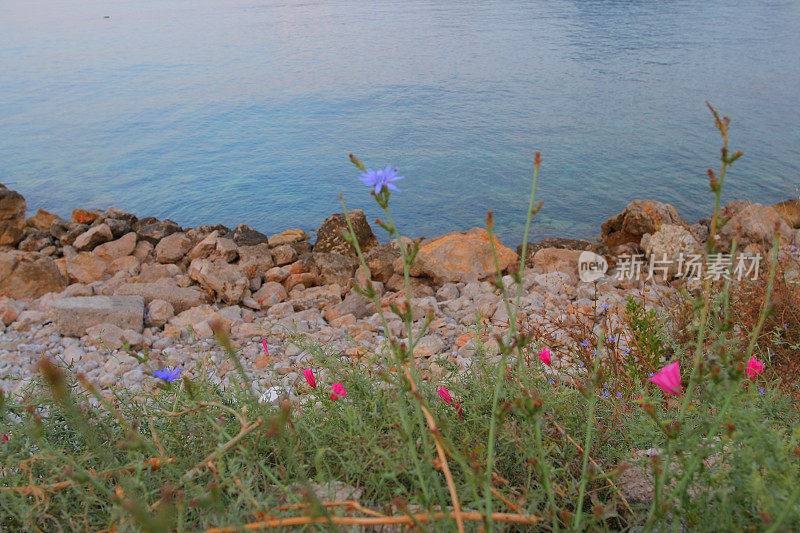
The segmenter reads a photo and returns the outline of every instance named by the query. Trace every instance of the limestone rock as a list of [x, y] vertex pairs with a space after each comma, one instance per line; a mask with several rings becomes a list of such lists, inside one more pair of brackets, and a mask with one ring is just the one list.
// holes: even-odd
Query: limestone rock
[[137, 242], [137, 236], [135, 232], [129, 232], [119, 239], [101, 244], [94, 249], [93, 253], [99, 258], [110, 262], [125, 256], [129, 256], [135, 251]]
[[74, 248], [79, 251], [91, 251], [97, 246], [112, 240], [113, 236], [111, 230], [107, 224], [101, 224], [91, 228], [76, 238], [73, 244]]
[[25, 307], [22, 302], [17, 302], [16, 300], [5, 297], [0, 297], [0, 324], [9, 325], [16, 321], [20, 313], [24, 311]]
[[145, 322], [148, 327], [161, 327], [171, 318], [176, 315], [173, 306], [168, 301], [160, 299], [155, 299], [148, 304], [145, 318]]
[[216, 239], [214, 258], [219, 258], [228, 263], [236, 261], [239, 257], [238, 247], [234, 241], [230, 239], [222, 237]]
[[295, 289], [290, 294], [291, 303], [295, 309], [300, 311], [314, 308], [321, 309], [330, 306], [334, 306], [341, 302], [341, 287], [337, 285], [326, 285], [328, 286], [314, 287], [303, 289]]
[[642, 239], [641, 243], [647, 258], [653, 260], [653, 271], [662, 274], [666, 271], [667, 277], [672, 277], [678, 273], [679, 260], [682, 253], [685, 261], [692, 255], [701, 253], [701, 247], [691, 232], [681, 226], [669, 225], [664, 225], [652, 235], [646, 234]]
[[733, 238], [739, 237], [738, 249], [743, 249], [753, 243], [766, 249], [771, 249], [776, 229], [786, 239], [790, 239], [792, 234], [791, 229], [774, 208], [764, 206], [760, 204], [749, 204], [742, 208], [719, 229], [719, 239], [721, 247], [726, 250], [730, 249]]
[[27, 219], [26, 226], [31, 227], [43, 232], [49, 232], [51, 227], [54, 222], [61, 220], [60, 216], [50, 213], [43, 209], [39, 209], [35, 215]]
[[92, 253], [88, 252], [81, 252], [73, 257], [64, 259], [63, 264], [65, 265], [66, 273], [70, 283], [77, 282], [87, 284], [105, 280], [108, 272], [108, 263], [97, 257]]
[[69, 297], [53, 301], [49, 304], [47, 312], [48, 318], [54, 322], [59, 332], [65, 336], [79, 337], [86, 333], [87, 328], [105, 323], [114, 325], [122, 329], [129, 329], [140, 333], [143, 329], [144, 311], [144, 298], [137, 296], [92, 296], [90, 297]]
[[365, 254], [365, 261], [372, 277], [373, 281], [387, 282], [395, 272], [394, 264], [401, 256], [400, 248], [394, 240], [392, 243], [380, 243], [373, 247], [370, 251]]
[[[597, 253], [601, 245], [585, 240], [580, 240], [564, 238], [546, 238], [533, 243], [529, 242], [526, 248], [526, 268], [532, 268], [534, 265], [534, 257], [535, 253], [544, 248], [554, 248], [570, 250], [578, 250], [580, 251], [589, 250]], [[522, 253], [522, 245], [518, 245], [516, 250], [518, 255]]]
[[192, 242], [183, 232], [175, 232], [161, 239], [155, 247], [154, 251], [156, 260], [160, 263], [176, 263], [182, 259], [192, 248]]
[[681, 219], [672, 205], [652, 200], [635, 200], [630, 202], [624, 211], [602, 224], [602, 239], [604, 246], [613, 247], [631, 242], [639, 243], [645, 233], [654, 233], [660, 226], [665, 224], [687, 226], [686, 222]]
[[148, 303], [161, 299], [173, 306], [175, 312], [180, 313], [190, 308], [205, 304], [208, 300], [208, 296], [203, 292], [193, 287], [180, 287], [174, 279], [170, 278], [165, 278], [157, 282], [143, 283], [126, 283], [117, 288], [114, 292], [115, 295], [134, 295], [141, 296]]
[[268, 244], [262, 242], [261, 244], [242, 246], [238, 247], [239, 260], [236, 266], [243, 275], [251, 280], [257, 278], [262, 280], [266, 272], [273, 268], [274, 264], [274, 260]]
[[224, 301], [229, 304], [235, 304], [240, 302], [249, 286], [249, 280], [234, 266], [218, 261], [214, 262], [204, 259], [195, 259], [190, 265], [188, 271], [189, 277]]
[[216, 242], [220, 235], [219, 230], [214, 230], [199, 241], [188, 253], [186, 257], [189, 261], [193, 261], [195, 259], [204, 259], [209, 257], [216, 249]]
[[33, 228], [28, 227], [23, 234], [23, 240], [18, 245], [18, 249], [22, 251], [34, 252], [38, 252], [54, 244], [53, 238], [47, 233], [36, 230]]
[[76, 224], [80, 224], [87, 225], [91, 224], [102, 215], [95, 211], [91, 211], [83, 209], [74, 209], [71, 215], [71, 222]]
[[327, 253], [313, 252], [306, 260], [307, 269], [310, 273], [314, 274], [320, 283], [325, 285], [330, 284], [336, 284], [345, 287], [353, 276], [359, 261], [355, 258], [334, 252]]
[[785, 222], [792, 228], [800, 228], [800, 200], [796, 199], [789, 199], [772, 205], [772, 207]]
[[357, 319], [364, 318], [373, 315], [376, 311], [373, 302], [364, 296], [352, 290], [342, 302], [332, 307], [338, 316], [352, 315]]
[[282, 244], [272, 249], [272, 256], [276, 265], [281, 266], [289, 264], [293, 262], [297, 259], [297, 253], [291, 245], [287, 244]]
[[[170, 235], [181, 231], [180, 225], [170, 220], [159, 221], [151, 222], [147, 219], [141, 219], [135, 227], [135, 231], [140, 239], [149, 242], [155, 246], [162, 239]], [[142, 224], [149, 221], [150, 223]]]
[[[314, 247], [314, 252], [334, 252], [349, 256], [356, 257], [356, 251], [354, 246], [346, 241], [342, 235], [343, 231], [349, 231], [345, 216], [341, 213], [334, 213], [327, 218], [317, 232], [317, 241]], [[363, 254], [369, 252], [378, 242], [370, 227], [362, 210], [356, 209], [348, 212], [360, 248]]]
[[0, 183], [0, 246], [15, 246], [22, 240], [27, 206], [24, 197], [15, 191], [10, 190]]
[[0, 253], [0, 295], [19, 300], [34, 299], [50, 292], [61, 292], [66, 285], [54, 261], [46, 255], [35, 253], [26, 253], [13, 251], [8, 253]]
[[261, 287], [261, 288], [252, 295], [253, 298], [262, 309], [267, 309], [277, 304], [285, 301], [288, 297], [287, 291], [280, 283], [272, 282], [266, 282]]
[[274, 235], [268, 239], [269, 246], [272, 248], [282, 245], [296, 242], [300, 242], [308, 240], [308, 236], [302, 229], [290, 229], [275, 235]]
[[[494, 273], [495, 269], [488, 233], [485, 229], [476, 227], [466, 232], [453, 232], [441, 237], [424, 242], [420, 248], [414, 264], [411, 268], [411, 276], [429, 276], [438, 283], [455, 282], [461, 281], [466, 282], [484, 278]], [[518, 260], [517, 253], [506, 247], [495, 237], [494, 242], [497, 250], [498, 260], [501, 270], [505, 270]]]
[[578, 261], [582, 252], [577, 250], [560, 248], [543, 248], [534, 253], [533, 260], [533, 271], [537, 273], [562, 272], [569, 274], [575, 277], [578, 277]]

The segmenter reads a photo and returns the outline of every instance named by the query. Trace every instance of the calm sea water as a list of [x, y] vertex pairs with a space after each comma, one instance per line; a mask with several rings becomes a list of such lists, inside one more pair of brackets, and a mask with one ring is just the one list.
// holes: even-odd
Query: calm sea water
[[168, 217], [183, 225], [246, 223], [268, 234], [295, 226], [314, 231], [329, 213], [341, 211], [338, 196], [343, 193], [350, 208], [363, 207], [371, 219], [379, 214], [346, 155], [352, 151], [373, 168], [391, 163], [407, 177], [391, 204], [405, 234], [429, 236], [482, 224], [487, 210], [494, 210], [501, 237], [511, 244], [520, 242], [535, 149], [543, 152], [539, 197], [545, 201], [532, 236], [596, 236], [600, 224], [635, 198], [654, 198], [673, 203], [684, 218], [695, 222], [711, 209], [704, 169], [718, 166], [719, 139], [704, 103], [707, 99], [732, 118], [731, 147], [746, 151], [729, 176], [726, 197], [770, 203], [789, 197], [800, 180], [800, 1], [708, 0], [379, 1], [157, 0], [74, 1], [4, 0], [0, 4], [0, 182], [25, 194], [30, 209], [43, 208], [67, 217], [73, 207], [117, 207], [145, 216]]

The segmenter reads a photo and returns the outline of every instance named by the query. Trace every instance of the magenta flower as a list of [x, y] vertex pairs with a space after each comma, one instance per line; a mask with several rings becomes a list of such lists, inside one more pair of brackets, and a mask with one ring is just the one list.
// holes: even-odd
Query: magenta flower
[[313, 372], [313, 370], [309, 368], [310, 369], [304, 369], [302, 372], [307, 382], [312, 388], [316, 388], [316, 381]]
[[10, 439], [8, 435], [4, 434], [2, 436], [2, 444], [6, 444]]
[[751, 357], [747, 364], [746, 371], [746, 375], [751, 378], [757, 376], [763, 372], [763, 362], [759, 361], [754, 357]]
[[458, 420], [459, 422], [465, 418], [461, 416], [461, 405], [462, 404], [459, 403], [455, 404], [456, 412], [457, 414], [458, 412]]
[[374, 194], [378, 196], [384, 187], [394, 191], [400, 192], [400, 190], [391, 182], [403, 179], [405, 178], [402, 176], [397, 176], [398, 170], [391, 168], [391, 165], [387, 165], [385, 169], [375, 171], [371, 169], [367, 169], [359, 178], [359, 180], [366, 185], [374, 187]]
[[453, 400], [445, 386], [441, 386], [437, 391], [441, 398], [447, 403], [453, 403]]
[[670, 395], [678, 395], [682, 393], [681, 386], [681, 379], [680, 374], [679, 361], [675, 361], [661, 369], [658, 373], [648, 380], [655, 384], [665, 392]]
[[335, 401], [346, 396], [346, 391], [342, 383], [334, 383], [331, 388], [332, 391], [330, 395], [331, 400]]
[[552, 363], [551, 352], [546, 349], [542, 349], [539, 353], [539, 359], [545, 364], [549, 366]]
[[262, 345], [266, 356], [269, 357], [269, 353], [268, 346], [266, 340], [262, 338]]

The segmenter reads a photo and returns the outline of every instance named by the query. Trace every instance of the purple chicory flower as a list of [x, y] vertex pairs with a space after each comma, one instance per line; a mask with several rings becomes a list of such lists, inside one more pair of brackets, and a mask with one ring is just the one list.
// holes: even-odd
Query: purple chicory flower
[[379, 195], [384, 187], [394, 191], [401, 192], [392, 182], [405, 178], [402, 176], [397, 176], [398, 170], [396, 169], [392, 169], [391, 165], [387, 165], [385, 169], [376, 171], [368, 168], [359, 178], [359, 180], [366, 185], [373, 187], [375, 195]]
[[171, 383], [179, 379], [179, 374], [181, 373], [181, 369], [178, 367], [171, 369], [168, 367], [163, 369], [154, 371], [153, 374], [154, 376], [163, 380], [168, 383]]

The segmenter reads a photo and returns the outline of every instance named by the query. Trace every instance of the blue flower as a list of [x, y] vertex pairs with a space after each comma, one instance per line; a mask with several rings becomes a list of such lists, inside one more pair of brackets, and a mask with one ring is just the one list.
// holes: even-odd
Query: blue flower
[[760, 388], [759, 390], [758, 388], [758, 392], [763, 394], [765, 391], [765, 389], [764, 388]]
[[178, 379], [181, 372], [181, 369], [178, 367], [171, 369], [169, 367], [159, 370], [153, 372], [154, 376], [163, 380], [168, 383], [172, 383]]
[[374, 187], [374, 193], [378, 196], [384, 187], [388, 187], [391, 190], [399, 192], [401, 191], [391, 182], [405, 178], [402, 176], [397, 176], [398, 170], [391, 168], [391, 165], [387, 165], [385, 169], [376, 171], [368, 168], [359, 178], [359, 180], [366, 185]]
[[582, 346], [587, 347], [588, 347], [589, 343], [588, 344], [588, 340], [584, 339], [581, 343]]

